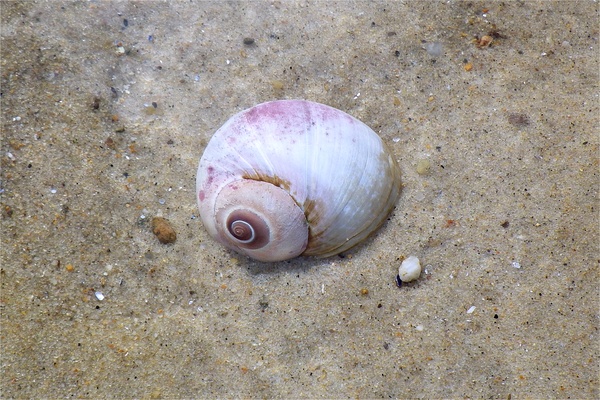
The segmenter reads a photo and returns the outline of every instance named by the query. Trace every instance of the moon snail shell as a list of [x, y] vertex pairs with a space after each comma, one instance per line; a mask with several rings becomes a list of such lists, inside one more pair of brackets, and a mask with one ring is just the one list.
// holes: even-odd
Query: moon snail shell
[[231, 249], [260, 261], [279, 261], [301, 256], [327, 257], [340, 253], [356, 245], [381, 226], [395, 205], [401, 191], [400, 171], [393, 157], [379, 136], [363, 123], [344, 112], [322, 104], [301, 100], [282, 100], [263, 103], [234, 115], [211, 138], [200, 160], [197, 176], [197, 200], [201, 218], [208, 233], [219, 242]]

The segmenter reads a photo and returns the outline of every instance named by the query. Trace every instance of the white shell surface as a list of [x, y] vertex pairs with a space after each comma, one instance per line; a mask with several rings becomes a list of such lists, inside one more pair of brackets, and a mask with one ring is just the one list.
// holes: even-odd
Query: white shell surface
[[418, 279], [421, 273], [421, 269], [420, 260], [415, 256], [411, 256], [403, 260], [399, 268], [399, 275], [402, 282], [409, 282]]
[[288, 192], [304, 214], [309, 226], [308, 245], [303, 255], [330, 256], [341, 252], [355, 245], [380, 226], [393, 208], [401, 191], [400, 172], [393, 158], [378, 135], [362, 122], [341, 111], [322, 104], [300, 100], [284, 100], [263, 103], [234, 115], [216, 132], [208, 144], [200, 161], [197, 177], [197, 199], [201, 217], [208, 232], [220, 241], [214, 217], [216, 198], [223, 187], [235, 181], [245, 179], [268, 182]]

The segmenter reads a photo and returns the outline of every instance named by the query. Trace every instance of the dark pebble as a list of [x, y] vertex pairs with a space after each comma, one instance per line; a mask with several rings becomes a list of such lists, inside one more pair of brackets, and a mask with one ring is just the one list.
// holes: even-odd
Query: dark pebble
[[395, 281], [396, 279], [396, 285], [399, 287], [403, 286], [402, 285], [402, 281], [399, 275], [396, 275]]

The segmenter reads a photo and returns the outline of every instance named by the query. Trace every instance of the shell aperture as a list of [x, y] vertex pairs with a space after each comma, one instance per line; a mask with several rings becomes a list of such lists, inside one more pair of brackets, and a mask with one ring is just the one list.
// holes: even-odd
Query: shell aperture
[[256, 259], [263, 261], [278, 261], [301, 255], [328, 256], [340, 253], [360, 242], [380, 226], [394, 207], [401, 190], [400, 173], [396, 163], [379, 136], [363, 123], [341, 111], [322, 104], [299, 100], [284, 100], [263, 103], [234, 115], [211, 138], [200, 161], [197, 177], [197, 198], [201, 219], [210, 235], [228, 247]]

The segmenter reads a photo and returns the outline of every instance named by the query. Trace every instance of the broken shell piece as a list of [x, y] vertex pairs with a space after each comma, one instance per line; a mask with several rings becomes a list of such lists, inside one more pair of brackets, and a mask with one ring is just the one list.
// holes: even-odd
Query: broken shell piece
[[399, 279], [403, 282], [409, 282], [415, 280], [420, 276], [421, 272], [421, 268], [419, 259], [415, 256], [410, 256], [404, 260], [399, 268], [399, 274], [398, 272]]

